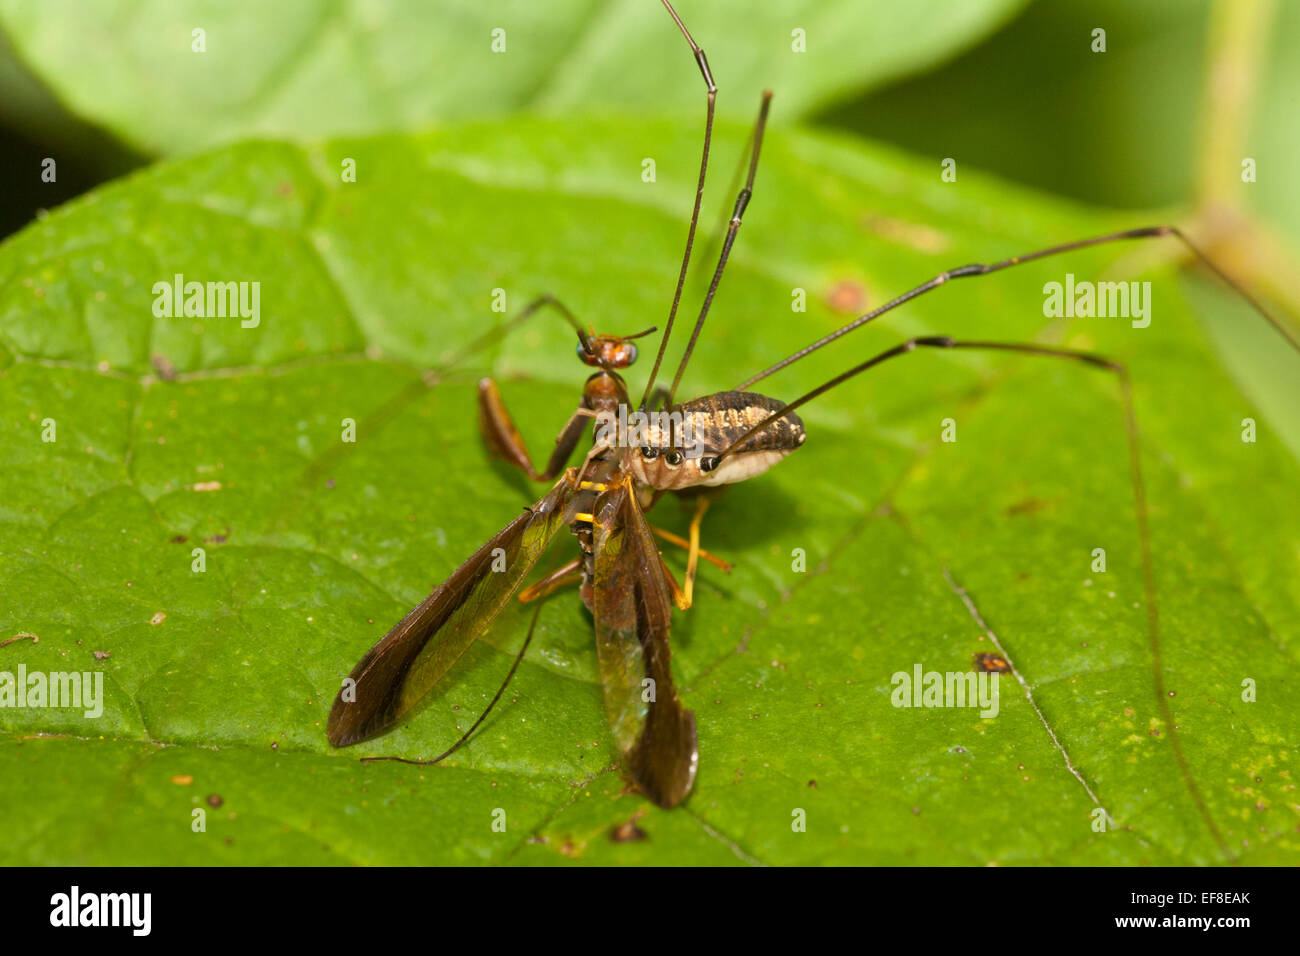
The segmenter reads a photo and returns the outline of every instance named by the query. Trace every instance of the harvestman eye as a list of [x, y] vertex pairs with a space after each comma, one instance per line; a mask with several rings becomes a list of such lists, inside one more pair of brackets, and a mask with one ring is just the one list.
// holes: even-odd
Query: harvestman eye
[[703, 473], [710, 473], [719, 465], [719, 457], [704, 457], [699, 460], [699, 470]]
[[671, 450], [665, 456], [665, 462], [671, 467], [676, 467], [680, 465], [683, 460], [683, 454], [677, 450]]
[[653, 460], [659, 456], [659, 449], [646, 445], [648, 446], [641, 446], [640, 451], [641, 456], [648, 461]]

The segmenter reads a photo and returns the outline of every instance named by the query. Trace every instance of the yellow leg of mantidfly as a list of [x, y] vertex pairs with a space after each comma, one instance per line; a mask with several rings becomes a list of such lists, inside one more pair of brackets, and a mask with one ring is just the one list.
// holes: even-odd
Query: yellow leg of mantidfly
[[[672, 532], [651, 524], [651, 529], [654, 534], [664, 540], [684, 550], [690, 551], [690, 541]], [[726, 573], [730, 573], [733, 567], [730, 563], [714, 555], [706, 549], [699, 548], [699, 556], [713, 564]]]
[[684, 611], [689, 609], [692, 603], [690, 597], [685, 593], [664, 561], [661, 554], [660, 560], [671, 595], [678, 608]]
[[582, 576], [582, 559], [578, 558], [570, 561], [520, 592], [519, 599], [521, 603], [527, 603], [547, 595], [561, 588], [580, 581]]
[[701, 495], [697, 501], [696, 511], [689, 528], [689, 545], [687, 566], [684, 585], [685, 607], [689, 607], [693, 599], [693, 586], [700, 554], [700, 530], [703, 517], [710, 504], [711, 500], [707, 495]]

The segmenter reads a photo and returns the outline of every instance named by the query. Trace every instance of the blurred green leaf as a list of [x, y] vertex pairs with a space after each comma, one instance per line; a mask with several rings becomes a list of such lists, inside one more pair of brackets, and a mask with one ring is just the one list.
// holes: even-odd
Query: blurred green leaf
[[[491, 4], [458, 0], [282, 0], [272, 3], [190, 0], [143, 3], [130, 0], [0, 0], [0, 24], [32, 72], [75, 113], [110, 130], [144, 154], [171, 155], [249, 136], [304, 137], [406, 130], [442, 121], [524, 109], [703, 111], [704, 86], [688, 48], [656, 0], [547, 0], [512, 0]], [[918, 0], [901, 6], [891, 0], [803, 0], [774, 7], [735, 0], [683, 0], [680, 12], [711, 58], [722, 115], [750, 116], [764, 87], [780, 89], [779, 121], [940, 61], [997, 29], [1025, 0]], [[505, 52], [493, 53], [493, 30], [504, 30]], [[203, 30], [204, 53], [192, 52], [193, 30]], [[803, 30], [806, 53], [792, 50], [794, 30]]]
[[[1044, 282], [1099, 278], [1120, 251], [1099, 250], [944, 287], [762, 385], [789, 397], [872, 353], [925, 330], [979, 339], [1059, 341], [1116, 355], [1132, 368], [1150, 508], [1166, 700], [1156, 698], [1125, 438], [1115, 384], [1106, 373], [1052, 360], [918, 351], [807, 406], [808, 444], [769, 474], [733, 489], [707, 515], [706, 546], [737, 565], [729, 577], [705, 565], [692, 611], [674, 617], [674, 670], [700, 725], [701, 774], [690, 802], [667, 813], [624, 791], [603, 720], [589, 620], [574, 593], [549, 599], [525, 666], [478, 735], [443, 767], [358, 763], [360, 754], [435, 755], [469, 726], [495, 690], [523, 636], [526, 612], [511, 608], [414, 717], [384, 739], [336, 753], [322, 729], [334, 691], [366, 647], [539, 491], [484, 458], [474, 419], [474, 379], [491, 370], [537, 455], [570, 412], [585, 374], [562, 323], [544, 318], [468, 358], [457, 353], [495, 323], [494, 290], [505, 289], [510, 313], [549, 290], [602, 331], [629, 332], [664, 320], [689, 211], [699, 124], [518, 119], [300, 147], [249, 143], [140, 173], [60, 210], [0, 247], [0, 637], [38, 634], [0, 648], [0, 670], [103, 672], [107, 701], [98, 720], [70, 710], [0, 709], [0, 796], [22, 825], [3, 828], [4, 863], [1223, 863], [1296, 863], [1297, 842], [1290, 749], [1297, 737], [1295, 636], [1300, 626], [1300, 522], [1296, 461], [1216, 362], [1191, 314], [1204, 302], [1252, 323], [1249, 312], [1171, 274], [1153, 274], [1151, 327], [1116, 319], [1045, 320]], [[685, 386], [695, 395], [727, 387], [844, 321], [841, 311], [879, 302], [944, 269], [1127, 224], [967, 173], [943, 184], [935, 164], [781, 127], [766, 140], [755, 199]], [[1004, 679], [1000, 714], [890, 706], [893, 673], [967, 671], [992, 645], [953, 589], [963, 586], [1030, 686], [1043, 717]], [[260, 281], [260, 320], [154, 318], [152, 285], [180, 273], [192, 281]], [[612, 843], [609, 828], [643, 809], [644, 842]], [[748, 127], [722, 124], [718, 156], [728, 170]], [[1094, 805], [1055, 741], [1118, 825], [1094, 833]], [[654, 519], [681, 531], [686, 514], [665, 500]], [[1178, 762], [1161, 704], [1169, 706], [1185, 763]], [[645, 155], [658, 156], [658, 182], [640, 181]], [[1244, 417], [1259, 419], [1258, 442], [1240, 441]], [[574, 547], [565, 535], [547, 562], [568, 559]], [[355, 445], [339, 441], [347, 418], [359, 423]], [[356, 160], [357, 183], [339, 181], [344, 159]], [[731, 200], [713, 188], [708, 222]], [[938, 441], [945, 418], [956, 421], [957, 442]], [[1107, 549], [1107, 571], [1092, 572], [1093, 549]], [[206, 549], [206, 572], [192, 573], [193, 548]], [[57, 442], [40, 441], [46, 418], [57, 422]], [[191, 831], [193, 810], [207, 812], [206, 833]]]

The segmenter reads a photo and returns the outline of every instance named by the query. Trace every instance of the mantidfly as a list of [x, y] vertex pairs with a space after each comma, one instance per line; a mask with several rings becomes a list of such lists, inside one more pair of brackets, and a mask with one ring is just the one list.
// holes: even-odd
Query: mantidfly
[[[546, 295], [527, 306], [516, 323], [546, 305], [559, 311], [579, 334], [578, 357], [598, 370], [588, 378], [578, 408], [561, 431], [546, 466], [538, 472], [491, 379], [479, 382], [480, 425], [489, 450], [537, 480], [557, 481], [543, 498], [490, 539], [367, 653], [345, 681], [328, 716], [328, 740], [339, 747], [369, 739], [389, 729], [436, 685], [507, 604], [560, 529], [567, 526], [578, 539], [581, 555], [519, 593], [528, 602], [574, 582], [592, 614], [606, 709], [614, 739], [633, 782], [657, 805], [672, 808], [688, 796], [695, 778], [699, 755], [694, 714], [683, 707], [672, 681], [669, 646], [671, 606], [690, 607], [699, 557], [727, 566], [700, 547], [700, 525], [713, 488], [757, 476], [803, 444], [806, 434], [796, 409], [883, 362], [922, 349], [1001, 351], [1066, 360], [1115, 374], [1123, 410], [1140, 545], [1149, 640], [1159, 646], [1146, 500], [1138, 450], [1138, 431], [1126, 367], [1098, 353], [1033, 343], [964, 340], [942, 335], [915, 336], [869, 358], [787, 404], [750, 391], [751, 386], [882, 315], [955, 279], [986, 275], [1050, 256], [1123, 240], [1175, 237], [1300, 352], [1300, 340], [1174, 226], [1142, 227], [1059, 244], [1000, 261], [951, 268], [870, 311], [742, 382], [733, 390], [677, 404], [674, 397], [712, 304], [753, 190], [770, 100], [765, 92], [748, 150], [748, 175], [737, 197], [698, 316], [670, 388], [654, 389], [678, 311], [695, 241], [708, 164], [717, 90], [706, 56], [669, 1], [661, 0], [691, 50], [708, 92], [698, 182], [682, 260], [663, 336], [635, 415], [621, 373], [637, 359], [636, 337], [589, 334], [562, 303]], [[663, 492], [699, 492], [688, 541], [651, 527], [644, 515]], [[470, 729], [445, 753], [427, 762], [375, 756], [422, 765], [441, 761], [467, 740], [495, 705], [526, 652], [538, 619], [535, 611], [528, 634], [500, 690]], [[655, 533], [689, 551], [683, 585], [678, 586], [654, 542]], [[580, 467], [565, 467], [593, 418], [595, 441]]]

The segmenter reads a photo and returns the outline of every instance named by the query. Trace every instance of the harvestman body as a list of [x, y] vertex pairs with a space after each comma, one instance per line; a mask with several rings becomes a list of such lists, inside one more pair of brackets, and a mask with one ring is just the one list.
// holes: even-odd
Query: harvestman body
[[[699, 546], [700, 526], [711, 496], [699, 494], [688, 541], [649, 525], [644, 514], [662, 494], [712, 488], [758, 476], [804, 443], [806, 433], [795, 409], [884, 361], [927, 348], [987, 350], [1063, 359], [1111, 372], [1120, 381], [1148, 610], [1155, 603], [1145, 495], [1128, 376], [1123, 366], [1097, 353], [1029, 343], [963, 340], [941, 335], [917, 336], [876, 354], [788, 404], [749, 391], [749, 387], [899, 306], [954, 279], [985, 275], [1038, 259], [1116, 241], [1174, 236], [1300, 352], [1300, 341], [1173, 226], [1150, 226], [1060, 244], [1012, 258], [948, 270], [839, 328], [728, 391], [676, 404], [673, 399], [718, 287], [753, 190], [771, 94], [764, 93], [750, 148], [747, 180], [739, 192], [708, 290], [670, 389], [653, 390], [672, 331], [691, 259], [706, 178], [717, 91], [706, 57], [668, 0], [661, 1], [691, 49], [707, 90], [705, 129], [698, 183], [682, 263], [663, 336], [638, 408], [671, 412], [693, 442], [686, 448], [672, 427], [651, 426], [634, 436], [610, 425], [631, 403], [621, 375], [637, 358], [636, 337], [588, 334], [564, 305], [548, 295], [533, 302], [511, 323], [517, 325], [545, 305], [557, 309], [577, 331], [581, 361], [598, 370], [587, 379], [578, 408], [558, 436], [546, 466], [538, 472], [491, 379], [479, 383], [480, 426], [490, 452], [540, 481], [556, 481], [549, 493], [486, 543], [364, 656], [342, 687], [329, 715], [327, 735], [335, 747], [355, 743], [385, 732], [431, 690], [516, 593], [528, 602], [574, 582], [593, 619], [606, 708], [615, 740], [632, 780], [654, 803], [671, 808], [686, 798], [692, 788], [699, 759], [694, 714], [682, 707], [672, 681], [669, 648], [671, 604], [690, 607], [699, 557], [730, 568]], [[528, 588], [522, 582], [560, 528], [566, 527], [577, 537], [581, 555]], [[689, 551], [683, 587], [678, 586], [654, 543], [654, 534]], [[537, 618], [535, 612], [526, 638], [500, 690], [472, 727], [449, 750], [425, 764], [442, 760], [468, 739], [500, 697], [528, 648]], [[565, 468], [591, 419], [597, 419], [596, 440], [580, 468]], [[1158, 645], [1157, 616], [1147, 613], [1150, 644]]]

